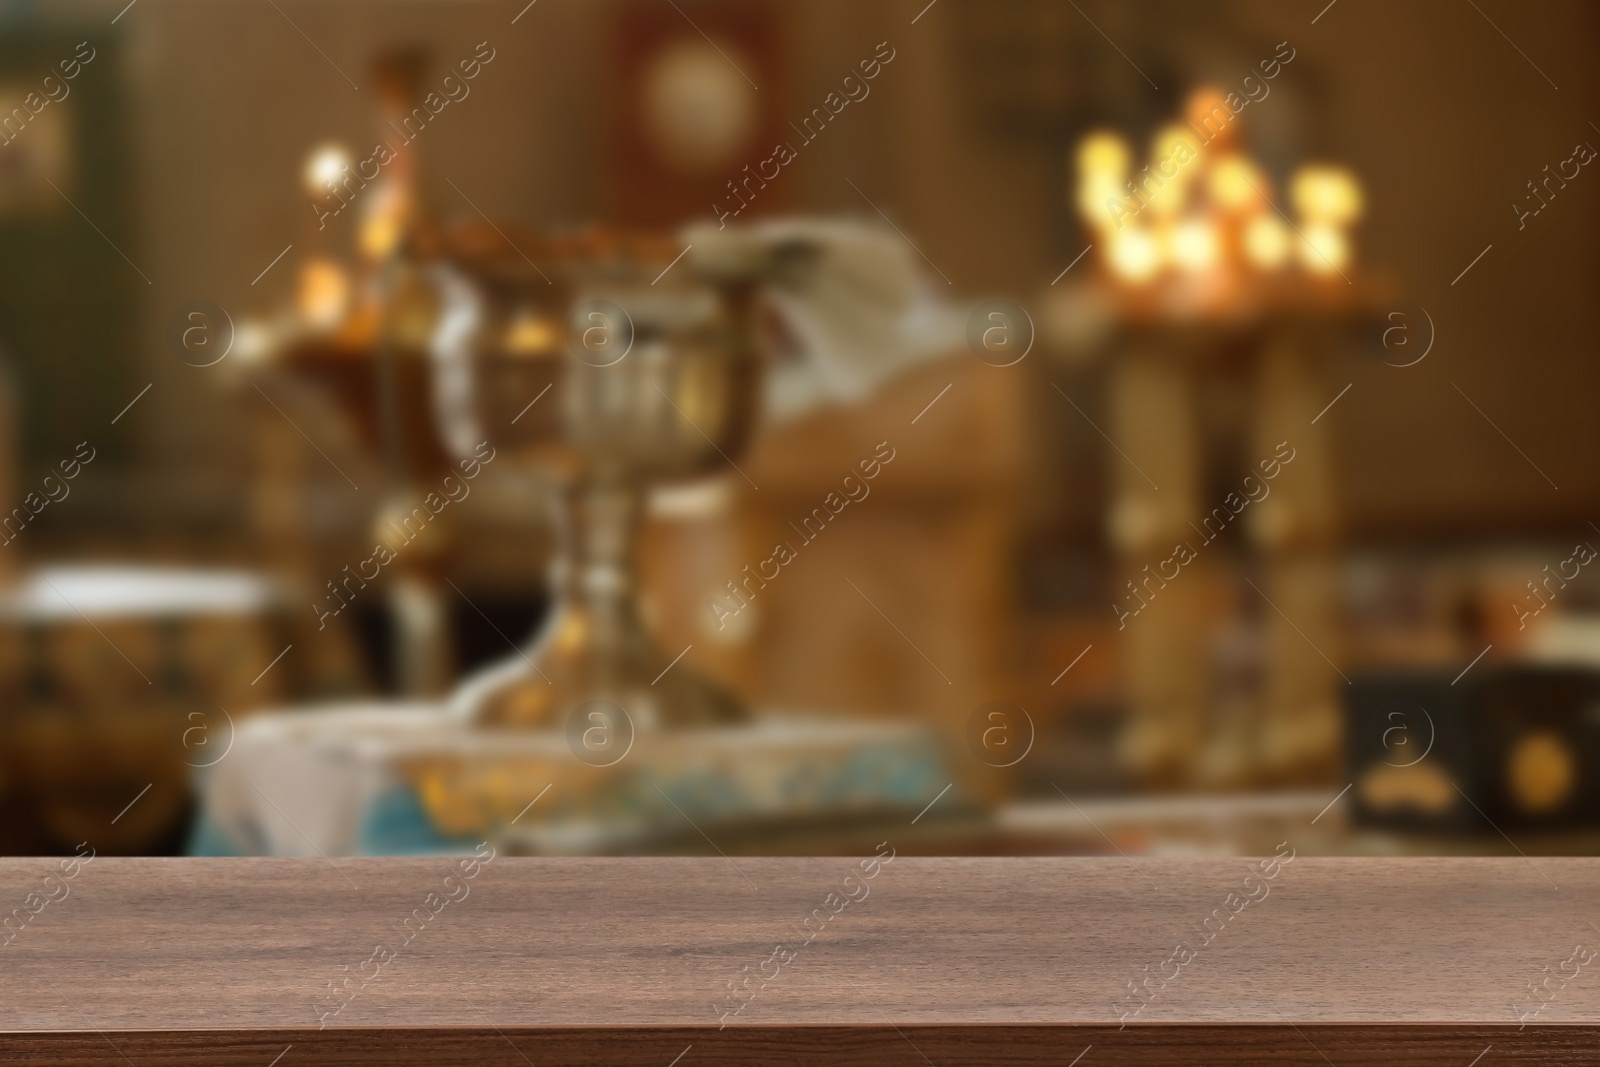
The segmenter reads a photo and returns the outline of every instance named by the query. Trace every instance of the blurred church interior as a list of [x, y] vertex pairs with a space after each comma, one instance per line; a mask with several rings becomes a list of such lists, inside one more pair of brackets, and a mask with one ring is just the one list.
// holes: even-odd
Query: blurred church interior
[[280, 4], [5, 0], [1, 13], [0, 144], [0, 364], [5, 375], [0, 576], [0, 850], [66, 854], [87, 838], [106, 854], [402, 854], [453, 850], [486, 838], [525, 853], [853, 853], [887, 839], [908, 853], [1257, 853], [1292, 833], [1304, 853], [1465, 853], [1590, 852], [1600, 841], [1600, 583], [1587, 566], [1600, 540], [1594, 367], [1597, 193], [1570, 179], [1534, 219], [1516, 209], [1542, 174], [1600, 136], [1561, 105], [1593, 91], [1597, 11], [1572, 2], [1517, 30], [1538, 74], [1472, 9], [1442, 4], [1224, 2], [719, 0], [285, 0]]

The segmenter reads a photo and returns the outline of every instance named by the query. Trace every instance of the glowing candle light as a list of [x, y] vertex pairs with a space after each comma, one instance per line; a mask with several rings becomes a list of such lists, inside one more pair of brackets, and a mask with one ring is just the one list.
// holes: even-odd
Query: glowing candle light
[[1248, 159], [1240, 155], [1228, 155], [1219, 159], [1209, 175], [1208, 190], [1213, 200], [1225, 210], [1236, 213], [1252, 213], [1261, 206], [1263, 196], [1269, 194], [1266, 180]]
[[302, 270], [297, 297], [297, 306], [302, 319], [311, 327], [321, 330], [332, 330], [343, 321], [349, 301], [350, 285], [346, 274], [338, 264], [326, 259], [315, 259], [306, 263]]
[[1172, 257], [1179, 266], [1188, 271], [1197, 272], [1212, 269], [1218, 264], [1221, 250], [1216, 227], [1210, 221], [1200, 218], [1192, 218], [1184, 221], [1174, 229], [1172, 239]]
[[1165, 182], [1150, 198], [1150, 209], [1160, 215], [1171, 216], [1180, 213], [1186, 205], [1189, 197], [1189, 184], [1197, 169], [1192, 164], [1199, 152], [1198, 138], [1184, 125], [1171, 125], [1160, 130], [1152, 141], [1150, 170]]
[[1276, 272], [1294, 263], [1313, 274], [1343, 273], [1353, 260], [1351, 229], [1364, 207], [1360, 184], [1348, 169], [1325, 165], [1306, 166], [1294, 173], [1288, 189], [1297, 218], [1291, 223], [1278, 205], [1273, 181], [1244, 150], [1221, 93], [1203, 88], [1192, 94], [1186, 107], [1189, 122], [1161, 126], [1149, 145], [1149, 163], [1135, 168], [1127, 143], [1115, 133], [1098, 130], [1084, 137], [1077, 148], [1076, 206], [1100, 247], [1113, 276], [1124, 283], [1141, 284], [1161, 276], [1169, 268], [1193, 275], [1233, 271]]
[[336, 186], [349, 166], [349, 157], [344, 148], [336, 144], [327, 144], [316, 149], [307, 160], [303, 175], [307, 190], [315, 197], [324, 197]]
[[558, 331], [549, 319], [525, 310], [514, 317], [507, 330], [505, 345], [509, 351], [519, 354], [536, 354], [553, 350], [559, 339]]
[[1118, 275], [1128, 281], [1137, 283], [1146, 281], [1155, 275], [1161, 264], [1160, 250], [1157, 241], [1144, 227], [1136, 225], [1126, 225], [1111, 235], [1108, 258], [1113, 269]]
[[1306, 166], [1297, 172], [1291, 185], [1291, 196], [1297, 211], [1307, 219], [1337, 224], [1347, 224], [1360, 217], [1363, 207], [1363, 199], [1359, 185], [1353, 176], [1342, 168], [1326, 166]]
[[1305, 226], [1305, 238], [1301, 243], [1301, 262], [1309, 270], [1315, 273], [1325, 274], [1338, 272], [1348, 265], [1350, 256], [1349, 243], [1342, 229], [1336, 225], [1324, 223], [1312, 223]]
[[1243, 245], [1246, 257], [1253, 266], [1263, 270], [1278, 270], [1285, 264], [1291, 255], [1291, 235], [1287, 227], [1275, 214], [1265, 213], [1256, 216], [1246, 225], [1243, 235]]
[[1080, 174], [1078, 208], [1083, 218], [1099, 230], [1111, 226], [1112, 214], [1107, 208], [1107, 201], [1121, 201], [1125, 195], [1124, 184], [1129, 163], [1129, 151], [1125, 141], [1113, 134], [1099, 131], [1086, 137], [1080, 145], [1077, 160]]

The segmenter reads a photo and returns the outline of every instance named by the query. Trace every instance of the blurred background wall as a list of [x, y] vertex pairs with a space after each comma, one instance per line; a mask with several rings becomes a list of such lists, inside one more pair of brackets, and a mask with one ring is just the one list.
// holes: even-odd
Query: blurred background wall
[[[778, 83], [761, 87], [799, 114], [879, 40], [891, 39], [901, 56], [870, 98], [785, 176], [790, 208], [822, 212], [870, 212], [845, 178], [870, 191], [963, 292], [1031, 291], [1083, 247], [1066, 199], [1071, 139], [1091, 121], [1150, 126], [1175, 109], [1186, 86], [1243, 72], [1284, 38], [1300, 53], [1251, 132], [1283, 155], [1340, 158], [1365, 178], [1370, 196], [1361, 255], [1445, 320], [1437, 357], [1403, 377], [1354, 359], [1347, 374], [1379, 379], [1358, 419], [1340, 428], [1342, 491], [1357, 536], [1466, 538], [1553, 529], [1582, 518], [1600, 485], [1591, 463], [1594, 368], [1577, 355], [1593, 330], [1594, 200], [1575, 191], [1556, 224], [1497, 243], [1494, 292], [1467, 297], [1448, 283], [1504, 222], [1507, 201], [1587, 128], [1555, 105], [1594, 93], [1586, 63], [1595, 14], [1581, 3], [1521, 28], [1518, 41], [1560, 85], [1559, 96], [1476, 12], [1453, 3], [1381, 4], [1347, 0], [1312, 27], [1300, 7], [1265, 3], [1080, 5], [1165, 91], [1151, 89], [1070, 6], [944, 0], [911, 28], [900, 6], [820, 2], [771, 8], [782, 33]], [[125, 465], [155, 480], [164, 522], [225, 518], [241, 445], [229, 407], [160, 347], [154, 326], [169, 309], [200, 294], [230, 309], [262, 305], [291, 291], [289, 271], [249, 284], [287, 239], [313, 240], [305, 198], [289, 194], [310, 149], [329, 139], [361, 144], [373, 122], [368, 104], [271, 5], [139, 0], [138, 16], [102, 30], [110, 4], [7, 4], [8, 24], [64, 33], [93, 22], [108, 59], [92, 76], [117, 82], [121, 115], [106, 135], [127, 152], [116, 182], [128, 214], [117, 239], [154, 283], [135, 290], [121, 345], [135, 377], [160, 385], [133, 419], [139, 438]], [[284, 12], [359, 84], [373, 56], [387, 45], [425, 41], [440, 63], [490, 37], [506, 59], [475, 84], [472, 99], [427, 134], [422, 183], [441, 214], [471, 217], [450, 178], [490, 215], [547, 225], [591, 219], [614, 209], [604, 122], [618, 74], [607, 51], [627, 3], [542, 1], [507, 33], [504, 4], [411, 2], [281, 3]], [[1501, 401], [1490, 413], [1562, 487], [1553, 493], [1447, 385]]]

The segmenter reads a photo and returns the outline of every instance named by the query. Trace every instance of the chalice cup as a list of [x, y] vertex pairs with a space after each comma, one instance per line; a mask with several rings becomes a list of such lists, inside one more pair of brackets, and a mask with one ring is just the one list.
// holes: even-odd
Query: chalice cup
[[540, 630], [517, 654], [461, 685], [452, 699], [452, 712], [485, 729], [620, 729], [644, 731], [738, 723], [748, 717], [741, 703], [722, 686], [657, 648], [639, 615], [636, 546], [646, 492], [654, 485], [690, 480], [728, 469], [749, 439], [760, 402], [761, 366], [753, 319], [759, 264], [671, 260], [676, 243], [646, 242], [601, 256], [571, 255], [564, 263], [556, 246], [549, 270], [529, 271], [518, 260], [493, 264], [447, 261], [439, 267], [441, 306], [434, 351], [441, 435], [459, 454], [490, 425], [518, 458], [535, 464], [549, 477], [560, 530], [551, 567], [552, 607]]

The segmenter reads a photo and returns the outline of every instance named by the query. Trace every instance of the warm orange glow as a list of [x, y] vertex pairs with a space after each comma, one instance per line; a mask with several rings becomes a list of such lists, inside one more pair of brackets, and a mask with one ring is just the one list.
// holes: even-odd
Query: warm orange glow
[[1179, 145], [1186, 147], [1190, 153], [1198, 154], [1202, 146], [1199, 139], [1192, 129], [1182, 124], [1175, 123], [1161, 128], [1152, 140], [1151, 151], [1152, 158], [1159, 159], [1172, 157], [1178, 154]]
[[297, 298], [297, 308], [302, 319], [306, 324], [317, 330], [332, 330], [344, 320], [350, 300], [350, 282], [345, 272], [338, 264], [326, 259], [315, 259], [306, 263], [301, 272]]
[[1110, 238], [1109, 260], [1114, 271], [1123, 278], [1134, 283], [1147, 281], [1154, 276], [1161, 264], [1160, 250], [1156, 241], [1143, 227], [1129, 225], [1113, 233]]
[[1173, 232], [1171, 249], [1173, 260], [1183, 269], [1196, 272], [1209, 270], [1219, 264], [1221, 252], [1217, 230], [1214, 224], [1203, 219], [1189, 219], [1180, 224]]
[[1226, 105], [1225, 94], [1215, 88], [1203, 87], [1192, 92], [1185, 105], [1185, 119], [1193, 129], [1202, 131], [1218, 140], [1231, 141], [1235, 125], [1232, 121], [1232, 110]]
[[315, 198], [322, 198], [335, 186], [349, 165], [349, 155], [342, 146], [335, 144], [326, 144], [316, 149], [307, 160], [303, 176], [307, 191]]
[[1346, 169], [1326, 166], [1307, 166], [1297, 172], [1292, 183], [1292, 197], [1296, 210], [1308, 219], [1333, 223], [1349, 223], [1360, 217], [1363, 207], [1362, 194], [1354, 177]]
[[1111, 225], [1112, 215], [1107, 206], [1108, 202], [1121, 201], [1126, 195], [1125, 184], [1130, 155], [1126, 143], [1114, 134], [1101, 132], [1089, 135], [1081, 144], [1078, 153], [1079, 181], [1078, 208], [1082, 217], [1096, 229], [1103, 229]]
[[1277, 270], [1285, 264], [1291, 253], [1291, 232], [1276, 214], [1264, 214], [1257, 216], [1246, 225], [1243, 237], [1243, 245], [1246, 256], [1252, 265], [1264, 270]]
[[1112, 174], [1120, 178], [1126, 171], [1129, 164], [1130, 154], [1126, 142], [1116, 134], [1104, 131], [1097, 131], [1089, 135], [1081, 142], [1078, 154], [1078, 163], [1080, 171], [1085, 174]]
[[1301, 259], [1304, 266], [1313, 273], [1333, 273], [1341, 270], [1348, 265], [1350, 254], [1348, 241], [1342, 229], [1334, 225], [1323, 223], [1314, 223], [1305, 227], [1305, 239], [1301, 241]]
[[[1223, 93], [1201, 88], [1186, 103], [1186, 122], [1165, 124], [1151, 137], [1148, 162], [1132, 159], [1126, 141], [1104, 129], [1085, 136], [1077, 148], [1076, 204], [1113, 276], [1126, 283], [1140, 284], [1175, 271], [1222, 281], [1242, 273], [1269, 273], [1295, 269], [1318, 275], [1342, 273], [1353, 261], [1350, 226], [1361, 216], [1361, 186], [1348, 170], [1334, 166], [1306, 166], [1294, 173], [1286, 203], [1281, 188], [1244, 150], [1238, 131], [1240, 111], [1228, 108]], [[1211, 293], [1216, 300], [1239, 289], [1224, 284], [1188, 291]], [[1284, 211], [1292, 204], [1296, 216], [1292, 221]]]
[[1263, 204], [1263, 196], [1270, 195], [1265, 178], [1246, 157], [1239, 155], [1228, 155], [1219, 159], [1211, 171], [1207, 189], [1215, 202], [1226, 210], [1239, 213], [1254, 212]]
[[1188, 187], [1196, 168], [1187, 164], [1198, 156], [1200, 141], [1186, 126], [1171, 125], [1160, 130], [1151, 143], [1151, 167], [1165, 180], [1165, 184], [1149, 199], [1149, 209], [1160, 215], [1171, 216], [1179, 214], [1185, 207], [1189, 197]]
[[396, 246], [401, 236], [401, 227], [398, 219], [390, 215], [379, 215], [366, 219], [363, 223], [360, 232], [360, 244], [363, 254], [373, 260], [384, 259]]
[[508, 351], [519, 354], [536, 354], [546, 352], [554, 348], [559, 336], [554, 324], [548, 319], [525, 311], [513, 319], [506, 333], [505, 344]]

